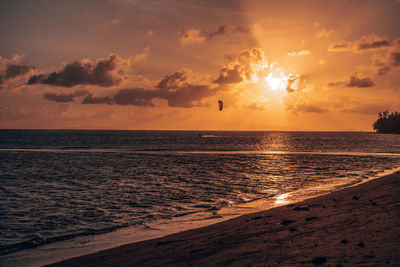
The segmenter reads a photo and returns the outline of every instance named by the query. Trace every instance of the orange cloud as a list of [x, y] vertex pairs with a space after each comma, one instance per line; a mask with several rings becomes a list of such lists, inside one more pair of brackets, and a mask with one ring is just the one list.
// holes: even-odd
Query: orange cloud
[[145, 48], [144, 48], [142, 52], [134, 56], [134, 61], [145, 61], [147, 58], [149, 54], [150, 50], [150, 46], [149, 46]]
[[205, 41], [206, 39], [204, 35], [200, 29], [192, 28], [190, 29], [189, 29], [179, 33], [181, 37], [180, 38], [181, 45], [185, 46], [190, 44], [197, 43], [201, 43]]
[[352, 48], [352, 42], [348, 41], [342, 41], [344, 40], [333, 43], [329, 46], [328, 51], [331, 52], [346, 51], [350, 51]]
[[289, 52], [288, 55], [291, 56], [297, 56], [306, 55], [310, 55], [311, 53], [311, 51], [309, 50], [302, 50], [298, 52]]
[[334, 33], [334, 30], [328, 30], [325, 28], [323, 28], [317, 32], [315, 36], [316, 38], [320, 38], [329, 37]]

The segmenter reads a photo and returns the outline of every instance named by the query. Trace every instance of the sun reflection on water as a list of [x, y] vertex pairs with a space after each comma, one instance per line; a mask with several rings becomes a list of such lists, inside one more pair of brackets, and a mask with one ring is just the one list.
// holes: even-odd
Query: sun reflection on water
[[280, 195], [275, 198], [275, 204], [278, 205], [282, 205], [287, 204], [289, 203], [288, 198], [291, 194], [290, 193], [286, 193], [281, 195]]

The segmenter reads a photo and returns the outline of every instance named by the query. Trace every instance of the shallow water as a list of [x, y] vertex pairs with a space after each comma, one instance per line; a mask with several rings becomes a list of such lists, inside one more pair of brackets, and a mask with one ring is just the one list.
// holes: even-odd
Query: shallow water
[[400, 166], [400, 135], [380, 135], [373, 133], [304, 132], [197, 132], [175, 131], [56, 131], [0, 130], [0, 255], [5, 255], [37, 246], [112, 232], [122, 228], [133, 227], [144, 229], [181, 218], [189, 220], [229, 216], [221, 210], [250, 203], [256, 200], [269, 199], [288, 193], [307, 188], [319, 188], [312, 194], [355, 183]]

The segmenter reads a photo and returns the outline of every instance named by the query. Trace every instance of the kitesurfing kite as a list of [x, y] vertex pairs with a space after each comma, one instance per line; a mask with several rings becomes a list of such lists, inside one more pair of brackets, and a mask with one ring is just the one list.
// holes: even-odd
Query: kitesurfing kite
[[223, 103], [220, 99], [218, 102], [219, 106], [219, 111], [222, 111], [223, 109]]

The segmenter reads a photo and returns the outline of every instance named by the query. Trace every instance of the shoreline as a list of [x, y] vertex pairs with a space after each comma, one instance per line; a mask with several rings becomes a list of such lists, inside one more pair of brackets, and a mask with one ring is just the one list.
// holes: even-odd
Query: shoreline
[[308, 199], [295, 203], [237, 217], [214, 224], [158, 238], [132, 243], [55, 263], [48, 266], [104, 266], [117, 265], [122, 266], [145, 265], [236, 265], [273, 264], [304, 264], [308, 265], [329, 264], [400, 264], [400, 199], [400, 172], [373, 179], [324, 195]]

